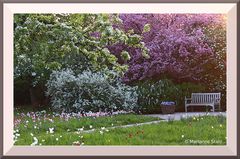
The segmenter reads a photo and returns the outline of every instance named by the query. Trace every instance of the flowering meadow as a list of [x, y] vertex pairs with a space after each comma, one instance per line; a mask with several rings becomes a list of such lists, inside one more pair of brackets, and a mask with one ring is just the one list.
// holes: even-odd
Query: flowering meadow
[[[159, 118], [153, 117], [135, 115], [130, 112], [121, 111], [115, 112], [110, 116], [108, 113], [100, 112], [95, 113], [91, 112], [86, 113], [84, 116], [79, 113], [58, 113], [42, 111], [21, 113], [17, 109], [14, 122], [14, 142], [17, 144], [39, 145], [44, 144], [55, 144], [51, 143], [52, 139], [48, 140], [47, 139], [58, 134], [61, 136], [55, 138], [57, 142], [63, 135], [65, 139], [71, 138], [70, 134], [78, 134], [79, 137], [83, 132], [100, 131], [101, 134], [106, 131], [108, 132], [107, 127], [113, 127], [131, 124], [148, 122], [153, 121], [160, 120]], [[37, 142], [39, 137], [47, 142], [40, 143], [42, 142]]]
[[[14, 130], [14, 141], [15, 145], [29, 145], [33, 146], [50, 145], [71, 145], [75, 146], [92, 145], [222, 145], [226, 144], [226, 118], [222, 116], [198, 116], [191, 118], [184, 117], [179, 121], [173, 121], [170, 119], [163, 121], [157, 117], [153, 117], [140, 115], [135, 115], [128, 112], [114, 112], [114, 115], [110, 116], [108, 114], [100, 112], [95, 113], [89, 112], [84, 117], [78, 113], [48, 113], [45, 111], [37, 111], [39, 112], [16, 113], [17, 118], [14, 122], [15, 129]], [[159, 121], [159, 123], [142, 125], [140, 123], [152, 122], [150, 121]], [[127, 127], [123, 126], [131, 124], [133, 126]]]
[[[14, 141], [16, 145], [30, 145], [34, 146], [45, 145], [158, 145], [175, 145], [196, 144], [219, 145], [226, 144], [226, 118], [221, 116], [217, 117], [206, 116], [202, 117], [184, 118], [179, 121], [162, 120], [161, 118], [148, 116], [147, 114], [161, 114], [160, 105], [166, 103], [170, 106], [174, 104], [176, 113], [184, 111], [184, 102], [185, 96], [190, 97], [192, 93], [221, 93], [221, 108], [215, 111], [226, 111], [226, 24], [227, 16], [223, 14], [14, 14]], [[195, 111], [213, 111], [208, 107], [198, 107]]]

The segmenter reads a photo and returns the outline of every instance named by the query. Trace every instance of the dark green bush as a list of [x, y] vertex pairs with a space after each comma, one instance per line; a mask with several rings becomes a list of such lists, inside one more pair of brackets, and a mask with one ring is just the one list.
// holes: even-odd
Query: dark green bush
[[184, 111], [184, 104], [185, 96], [190, 97], [191, 93], [198, 92], [205, 92], [205, 88], [201, 85], [200, 84], [188, 83], [174, 84], [171, 80], [167, 79], [163, 79], [155, 82], [151, 81], [151, 82], [148, 81], [138, 84], [138, 91], [137, 89], [138, 95], [138, 104], [141, 112], [144, 113], [159, 113], [161, 112], [160, 107], [160, 103], [163, 101], [175, 101], [176, 103], [176, 111]]
[[185, 83], [177, 84], [175, 87], [177, 88], [176, 97], [177, 104], [176, 111], [185, 111], [185, 97], [191, 97], [191, 93], [197, 93], [206, 92], [206, 90], [204, 86], [200, 84], [196, 84], [187, 82]]
[[176, 97], [174, 96], [177, 89], [171, 81], [167, 79], [163, 80], [160, 80], [156, 82], [151, 81], [147, 81], [140, 84], [138, 84], [138, 91], [137, 89], [138, 97], [138, 104], [142, 113], [159, 113], [160, 111], [160, 105], [161, 101], [165, 100], [170, 101], [170, 100], [174, 102]]

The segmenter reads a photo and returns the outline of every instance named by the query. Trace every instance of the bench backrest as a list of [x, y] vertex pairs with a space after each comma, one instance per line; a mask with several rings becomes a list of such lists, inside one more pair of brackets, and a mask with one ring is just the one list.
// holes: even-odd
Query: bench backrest
[[[222, 93], [192, 93], [191, 97], [192, 99], [192, 103], [211, 103], [213, 102], [218, 103], [220, 102], [221, 94]], [[215, 100], [220, 99], [217, 101]]]

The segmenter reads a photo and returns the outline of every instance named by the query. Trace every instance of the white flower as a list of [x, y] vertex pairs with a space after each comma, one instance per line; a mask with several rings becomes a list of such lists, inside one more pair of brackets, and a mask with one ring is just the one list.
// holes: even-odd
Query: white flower
[[220, 127], [222, 127], [222, 124], [220, 124]]
[[60, 139], [56, 138], [56, 142], [57, 141]]
[[112, 123], [111, 125], [113, 126], [115, 124]]
[[80, 136], [80, 138], [83, 138], [83, 136]]
[[15, 135], [18, 137], [21, 135], [17, 133]]
[[84, 129], [84, 127], [76, 129], [79, 131], [83, 131]]
[[104, 131], [109, 132], [109, 130], [107, 129]]
[[89, 128], [92, 129], [92, 125], [90, 125]]
[[184, 135], [180, 136], [183, 138], [184, 138]]
[[[25, 58], [25, 55], [20, 55], [17, 57], [21, 58]], [[18, 25], [17, 29], [19, 27]]]
[[54, 133], [54, 128], [49, 128], [49, 131], [51, 134]]
[[38, 139], [35, 137], [33, 137], [34, 142], [30, 145], [33, 146], [34, 146], [38, 144]]
[[73, 144], [75, 145], [79, 145], [80, 144], [79, 141], [74, 141]]
[[101, 127], [101, 130], [105, 130], [105, 127]]
[[84, 142], [82, 142], [81, 145], [84, 145]]
[[104, 131], [99, 131], [102, 136], [103, 132]]
[[213, 129], [215, 127], [212, 126], [211, 128]]
[[44, 138], [43, 140], [42, 138], [42, 142], [45, 142]]
[[62, 136], [59, 137], [62, 138]]
[[31, 136], [34, 136], [33, 133], [30, 133]]
[[53, 119], [48, 119], [49, 121], [53, 123], [54, 122]]
[[69, 130], [71, 129], [67, 129], [67, 132], [71, 131]]
[[34, 141], [37, 141], [38, 143], [38, 139], [35, 137], [33, 137]]
[[34, 72], [32, 72], [32, 76], [36, 76], [36, 73]]

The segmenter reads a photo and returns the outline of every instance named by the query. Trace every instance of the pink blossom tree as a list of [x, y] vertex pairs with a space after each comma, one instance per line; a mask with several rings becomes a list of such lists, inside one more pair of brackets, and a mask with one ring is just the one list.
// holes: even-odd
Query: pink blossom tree
[[[109, 46], [110, 51], [116, 55], [120, 63], [128, 64], [129, 69], [128, 70], [123, 78], [126, 83], [133, 83], [146, 80], [158, 80], [164, 78], [171, 78], [177, 82], [186, 81], [202, 82], [207, 83], [220, 80], [224, 81], [226, 70], [225, 62], [226, 60], [226, 28], [224, 19], [224, 15], [220, 14], [121, 14], [120, 17], [124, 23], [120, 27], [126, 31], [141, 35], [142, 37], [141, 43], [145, 44], [149, 51], [147, 58], [143, 56], [143, 52], [139, 49], [132, 47], [128, 47], [123, 44], [116, 44], [112, 46]], [[122, 58], [122, 53], [124, 49], [130, 54], [130, 58], [127, 60]]]

